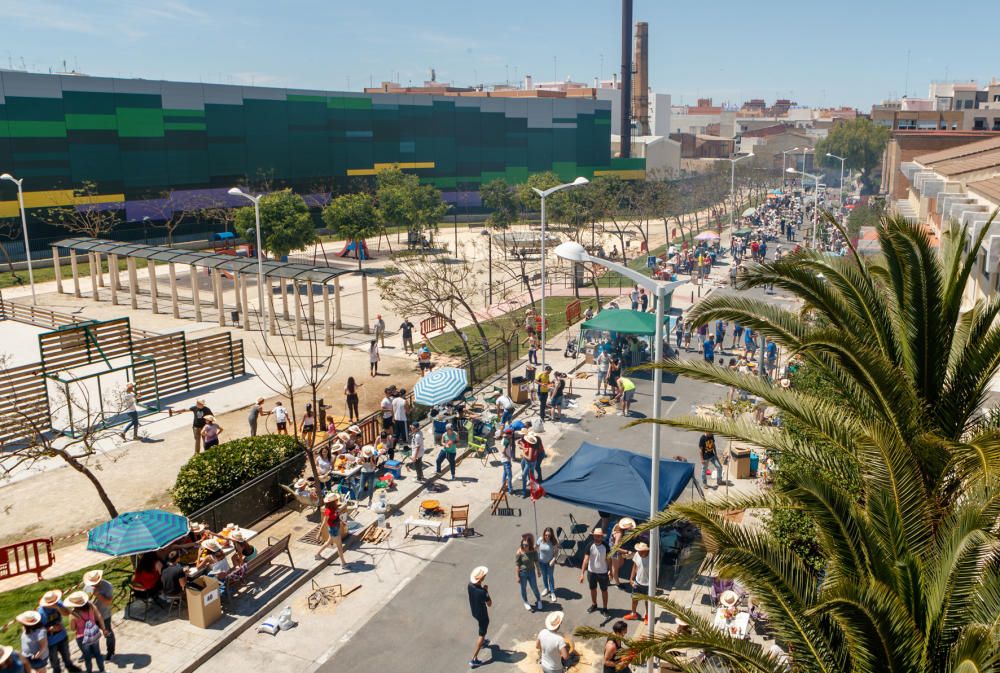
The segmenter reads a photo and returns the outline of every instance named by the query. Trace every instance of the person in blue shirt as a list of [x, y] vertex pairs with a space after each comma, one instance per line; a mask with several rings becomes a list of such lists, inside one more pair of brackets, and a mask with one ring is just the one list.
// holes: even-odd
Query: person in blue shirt
[[727, 325], [725, 321], [720, 320], [716, 322], [715, 329], [715, 342], [721, 350], [724, 350], [724, 342]]
[[769, 339], [768, 338], [765, 348], [765, 352], [768, 370], [772, 373], [775, 368], [777, 363], [777, 347], [775, 342]]
[[709, 336], [703, 343], [703, 355], [705, 361], [710, 363], [714, 362], [714, 352], [715, 344], [713, 336]]
[[756, 336], [754, 331], [750, 329], [746, 329], [744, 336], [744, 343], [746, 348], [749, 353], [753, 353], [757, 350]]
[[743, 335], [744, 329], [739, 323], [734, 323], [734, 331], [733, 348], [735, 349]]
[[63, 664], [70, 673], [78, 673], [83, 670], [72, 662], [70, 653], [68, 636], [63, 621], [63, 616], [69, 616], [69, 610], [62, 605], [62, 592], [58, 590], [51, 590], [42, 595], [39, 601], [38, 612], [42, 618], [41, 624], [45, 627], [50, 652], [49, 657], [52, 670], [56, 673], [61, 673]]

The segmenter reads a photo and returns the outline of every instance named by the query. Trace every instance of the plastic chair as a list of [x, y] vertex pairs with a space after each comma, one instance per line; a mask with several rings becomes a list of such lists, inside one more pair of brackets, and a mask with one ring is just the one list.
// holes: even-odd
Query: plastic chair
[[488, 462], [488, 454], [486, 440], [484, 437], [478, 437], [470, 433], [468, 440], [468, 447], [476, 451], [476, 456], [482, 461], [484, 465]]

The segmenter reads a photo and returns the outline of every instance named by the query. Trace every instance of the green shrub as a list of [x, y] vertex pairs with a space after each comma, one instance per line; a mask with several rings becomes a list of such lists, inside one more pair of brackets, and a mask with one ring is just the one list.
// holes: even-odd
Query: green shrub
[[288, 435], [265, 435], [237, 439], [220, 444], [192, 457], [180, 470], [172, 493], [174, 501], [183, 514], [188, 515], [236, 489], [263, 473], [302, 451], [303, 447], [295, 437]]

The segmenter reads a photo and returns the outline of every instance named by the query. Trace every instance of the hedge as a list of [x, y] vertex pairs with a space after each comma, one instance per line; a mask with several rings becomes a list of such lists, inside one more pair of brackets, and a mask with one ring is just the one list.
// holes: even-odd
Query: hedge
[[288, 435], [261, 435], [263, 436], [241, 438], [222, 443], [194, 456], [180, 469], [172, 493], [174, 502], [183, 514], [188, 515], [242, 486], [256, 477], [301, 452], [304, 448], [295, 437]]

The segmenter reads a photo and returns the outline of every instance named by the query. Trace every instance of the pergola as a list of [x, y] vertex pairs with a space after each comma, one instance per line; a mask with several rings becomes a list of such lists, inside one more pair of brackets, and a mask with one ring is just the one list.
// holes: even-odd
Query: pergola
[[[234, 283], [235, 307], [245, 330], [250, 331], [248, 292], [248, 279], [258, 277], [258, 264], [256, 258], [239, 257], [234, 255], [83, 237], [62, 239], [51, 246], [58, 293], [63, 293], [59, 249], [68, 250], [73, 283], [73, 295], [82, 297], [77, 255], [86, 253], [90, 259], [91, 293], [94, 300], [100, 300], [99, 287], [103, 285], [103, 270], [100, 265], [101, 255], [108, 256], [110, 277], [109, 290], [112, 304], [119, 305], [119, 292], [123, 290], [118, 264], [121, 257], [126, 259], [130, 303], [133, 309], [138, 309], [138, 283], [137, 260], [145, 260], [149, 278], [152, 313], [160, 313], [156, 265], [165, 263], [169, 276], [170, 300], [173, 317], [180, 318], [176, 265], [190, 265], [190, 288], [196, 321], [201, 321], [203, 307], [198, 279], [198, 268], [207, 270], [211, 281], [211, 296], [206, 303], [217, 310], [219, 325], [225, 326], [225, 301], [222, 274], [231, 276]], [[303, 339], [303, 320], [316, 325], [314, 292], [317, 284], [321, 289], [325, 342], [332, 345], [334, 327], [342, 329], [340, 276], [355, 272], [351, 270], [265, 260], [263, 264], [264, 278], [264, 294], [269, 304], [269, 330], [272, 335], [277, 334], [277, 312], [274, 306], [273, 281], [278, 280], [284, 320], [290, 320], [288, 283], [293, 287], [294, 319], [297, 339]], [[364, 330], [369, 331], [367, 275], [362, 274], [362, 294]], [[306, 290], [306, 311], [304, 316], [301, 287], [304, 283]], [[329, 284], [333, 281], [333, 312], [331, 317]]]

